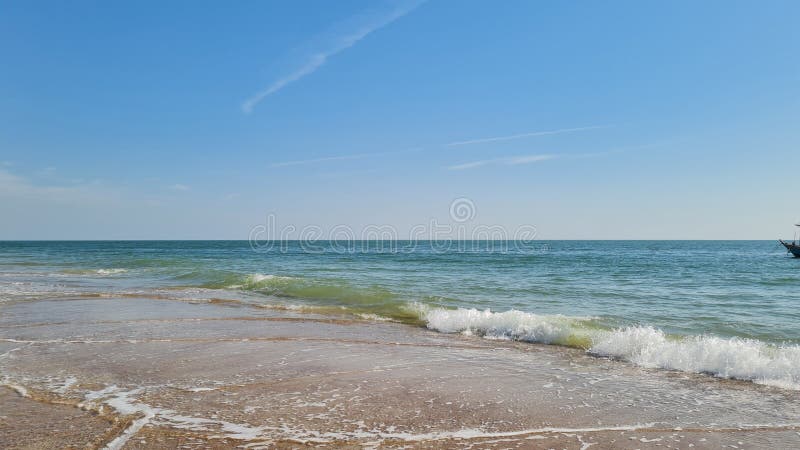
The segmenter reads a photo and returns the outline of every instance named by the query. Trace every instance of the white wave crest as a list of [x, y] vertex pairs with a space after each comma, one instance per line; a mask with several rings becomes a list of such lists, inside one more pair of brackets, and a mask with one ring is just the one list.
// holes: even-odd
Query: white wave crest
[[119, 274], [127, 272], [127, 269], [117, 268], [113, 268], [109, 269], [99, 269], [95, 271], [94, 272], [100, 275], [110, 275]]
[[281, 278], [270, 274], [262, 274], [257, 273], [250, 275], [246, 278], [249, 283], [259, 283], [268, 280], [276, 279], [277, 278]]
[[663, 331], [650, 327], [630, 327], [598, 335], [589, 351], [594, 354], [620, 358], [644, 367], [669, 369], [689, 372], [710, 374], [718, 377], [748, 380], [758, 383], [796, 390], [800, 389], [800, 346], [773, 346], [757, 340], [736, 338], [722, 338], [714, 336], [693, 336], [681, 338], [667, 336]]
[[568, 340], [577, 330], [577, 322], [582, 319], [563, 316], [556, 316], [538, 315], [515, 310], [503, 312], [491, 312], [490, 310], [464, 309], [450, 310], [435, 308], [423, 312], [428, 328], [445, 333], [458, 333], [479, 335], [487, 338], [517, 340], [529, 342], [566, 344]]
[[358, 317], [365, 320], [383, 322], [393, 322], [394, 320], [390, 318], [378, 315], [379, 314], [365, 313], [360, 313], [355, 315], [359, 316]]
[[253, 286], [261, 284], [268, 284], [271, 282], [284, 282], [289, 281], [295, 279], [291, 277], [280, 276], [269, 274], [264, 274], [257, 273], [246, 276], [245, 286]]
[[421, 305], [410, 305], [427, 323], [427, 328], [445, 333], [458, 333], [480, 336], [491, 339], [503, 339], [548, 344], [558, 344], [585, 347], [590, 354], [618, 358], [643, 367], [709, 374], [717, 377], [743, 380], [787, 389], [800, 390], [800, 346], [792, 345], [777, 346], [753, 339], [727, 338], [707, 335], [695, 336], [671, 336], [654, 327], [630, 327], [613, 330], [587, 326], [587, 318], [533, 314], [520, 311], [493, 312], [489, 310], [432, 308]]
[[290, 277], [278, 276], [270, 274], [255, 273], [246, 276], [243, 280], [241, 280], [237, 283], [230, 284], [224, 287], [230, 289], [252, 289], [266, 286], [273, 282], [287, 281], [293, 279]]

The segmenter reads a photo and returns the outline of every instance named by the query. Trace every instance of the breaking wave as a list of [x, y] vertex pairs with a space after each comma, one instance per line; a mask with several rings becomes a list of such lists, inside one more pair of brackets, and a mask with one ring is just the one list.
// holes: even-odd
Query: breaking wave
[[418, 313], [406, 307], [407, 303], [400, 295], [379, 286], [355, 286], [343, 280], [329, 279], [324, 280], [256, 273], [244, 276], [239, 275], [229, 276], [215, 282], [205, 284], [204, 287], [240, 290], [248, 292], [253, 292], [275, 298], [297, 300], [303, 303], [304, 309], [315, 312], [348, 313], [370, 320], [380, 320], [385, 319], [418, 325], [422, 324]]
[[428, 328], [445, 333], [460, 333], [468, 335], [476, 335], [488, 338], [583, 347], [590, 343], [587, 332], [590, 328], [590, 319], [577, 318], [558, 315], [538, 315], [515, 310], [503, 312], [493, 312], [489, 310], [465, 309], [459, 309], [451, 310], [439, 308], [426, 309], [420, 308]]
[[129, 270], [122, 268], [104, 268], [102, 269], [93, 269], [79, 270], [69, 269], [61, 271], [61, 273], [69, 275], [97, 275], [101, 276], [116, 275], [125, 273]]
[[397, 295], [386, 289], [379, 287], [369, 287], [353, 286], [345, 281], [335, 280], [319, 280], [262, 274], [252, 274], [243, 277], [239, 276], [225, 281], [222, 287], [230, 289], [238, 289], [258, 292], [275, 296], [311, 300], [339, 301], [343, 304], [368, 304], [385, 303], [396, 299]]
[[657, 368], [707, 374], [717, 377], [743, 380], [788, 389], [800, 390], [800, 346], [792, 345], [778, 346], [751, 339], [727, 338], [706, 335], [696, 336], [681, 336], [669, 335], [653, 327], [630, 327], [605, 330], [592, 319], [534, 314], [519, 311], [493, 312], [489, 310], [426, 308], [420, 310], [429, 329], [445, 333], [458, 333], [488, 338], [563, 345], [582, 348], [594, 355], [617, 358], [647, 368]]
[[789, 389], [800, 390], [800, 346], [772, 344], [753, 339], [707, 335], [688, 336], [672, 335], [653, 327], [643, 326], [615, 328], [598, 318], [535, 314], [517, 310], [499, 311], [433, 306], [430, 301], [414, 301], [380, 287], [354, 286], [344, 281], [332, 280], [319, 280], [263, 274], [227, 274], [203, 287], [233, 289], [265, 294], [271, 297], [298, 300], [302, 305], [302, 309], [319, 313], [351, 314], [366, 320], [391, 321], [423, 326], [439, 332], [478, 336], [489, 339], [560, 345], [583, 349], [592, 355], [623, 360], [645, 368], [655, 368], [707, 374], [717, 377], [744, 380]]
[[681, 337], [674, 337], [652, 327], [630, 327], [599, 335], [589, 350], [595, 354], [621, 358], [643, 367], [668, 369], [689, 372], [710, 374], [719, 377], [753, 381], [757, 383], [790, 389], [800, 390], [800, 347], [795, 345], [775, 346], [754, 339], [724, 338], [708, 335]]

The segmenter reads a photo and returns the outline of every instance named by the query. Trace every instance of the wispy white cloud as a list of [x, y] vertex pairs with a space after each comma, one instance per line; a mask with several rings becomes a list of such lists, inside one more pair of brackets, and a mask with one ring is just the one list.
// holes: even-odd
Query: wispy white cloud
[[328, 57], [333, 55], [330, 53], [320, 53], [311, 56], [308, 62], [303, 66], [291, 73], [275, 81], [267, 88], [257, 93], [243, 102], [242, 107], [243, 112], [248, 114], [252, 112], [256, 105], [268, 96], [280, 90], [287, 85], [315, 71], [325, 63]]
[[489, 165], [514, 165], [531, 164], [556, 159], [568, 159], [572, 160], [608, 156], [635, 150], [645, 149], [662, 145], [662, 143], [647, 144], [616, 148], [604, 151], [567, 154], [540, 154], [517, 156], [480, 160], [452, 165], [447, 167], [448, 170], [464, 170], [476, 168]]
[[582, 127], [551, 130], [531, 132], [512, 135], [477, 139], [452, 142], [444, 145], [448, 147], [467, 145], [503, 141], [512, 140], [530, 137], [561, 134], [568, 133], [591, 130], [596, 129], [607, 128], [610, 126], [589, 126], [587, 127]]
[[489, 165], [514, 165], [531, 164], [559, 158], [559, 155], [545, 154], [538, 154], [536, 155], [529, 155], [498, 158], [473, 161], [454, 165], [447, 167], [450, 170], [464, 170], [476, 168]]
[[168, 187], [170, 188], [170, 189], [178, 191], [189, 191], [190, 189], [190, 187], [186, 185], [182, 184], [174, 184]]
[[328, 48], [317, 51], [307, 58], [306, 62], [288, 74], [274, 81], [265, 89], [255, 94], [243, 102], [241, 106], [244, 113], [251, 113], [256, 105], [269, 96], [279, 91], [288, 85], [314, 72], [324, 65], [331, 57], [353, 46], [373, 32], [386, 26], [409, 13], [422, 3], [422, 1], [414, 1], [405, 3], [387, 12], [371, 17], [363, 23], [333, 39], [333, 42], [328, 43]]
[[[278, 162], [272, 163], [269, 167], [273, 168], [312, 164], [336, 161], [351, 160], [402, 153], [417, 152], [425, 149], [419, 147], [410, 149], [395, 151], [340, 155], [308, 159]], [[447, 143], [440, 146], [446, 148], [455, 146], [516, 139], [528, 137], [559, 134], [605, 128], [610, 126], [591, 126], [589, 127], [582, 127], [533, 132], [521, 134]], [[492, 164], [503, 164], [510, 165], [523, 164], [543, 161], [542, 155], [532, 155], [534, 156], [520, 157], [498, 158], [475, 161], [448, 167], [452, 170], [462, 170]], [[553, 159], [553, 155], [546, 155], [549, 159]], [[533, 158], [530, 162], [527, 158]]]
[[543, 161], [550, 160], [558, 158], [558, 155], [528, 155], [508, 158], [503, 162], [508, 165], [518, 165], [535, 163]]
[[454, 165], [447, 167], [449, 171], [450, 170], [463, 170], [475, 168], [487, 165], [492, 164], [498, 161], [497, 159], [487, 159], [485, 160], [480, 160], [464, 163]]

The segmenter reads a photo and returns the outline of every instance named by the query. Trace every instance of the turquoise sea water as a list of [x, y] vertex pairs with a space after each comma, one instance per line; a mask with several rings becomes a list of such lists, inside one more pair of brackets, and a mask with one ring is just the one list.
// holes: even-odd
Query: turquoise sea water
[[643, 366], [700, 372], [793, 388], [800, 385], [800, 261], [790, 257], [772, 241], [541, 241], [530, 243], [464, 242], [374, 242], [301, 244], [294, 241], [256, 250], [246, 241], [129, 241], [121, 242], [0, 242], [0, 315], [3, 302], [77, 296], [155, 296], [178, 300], [232, 299], [246, 306], [283, 308], [352, 315], [368, 320], [394, 320], [443, 332], [581, 347], [595, 354], [621, 358]]

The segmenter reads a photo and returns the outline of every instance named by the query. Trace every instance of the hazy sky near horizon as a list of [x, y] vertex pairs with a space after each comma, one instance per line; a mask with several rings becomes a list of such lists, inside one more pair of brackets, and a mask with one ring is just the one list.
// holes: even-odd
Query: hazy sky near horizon
[[35, 1], [2, 3], [0, 11], [0, 239], [247, 239], [251, 229], [273, 213], [279, 225], [362, 228], [371, 224], [396, 226], [401, 237], [417, 224], [448, 220], [452, 199], [469, 198], [477, 208], [471, 225], [535, 226], [541, 239], [770, 239], [790, 236], [799, 217], [796, 169], [800, 164], [800, 5], [797, 1], [544, 2], [526, 1], [302, 1], [172, 2]]

